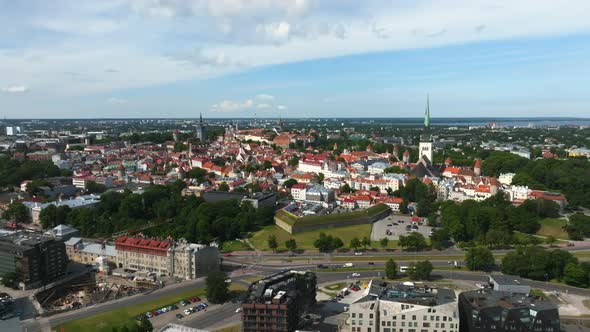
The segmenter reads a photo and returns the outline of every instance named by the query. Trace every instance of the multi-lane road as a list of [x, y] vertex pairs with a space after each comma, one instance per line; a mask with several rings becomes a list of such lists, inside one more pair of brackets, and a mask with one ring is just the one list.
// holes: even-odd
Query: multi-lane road
[[[161, 297], [181, 293], [191, 289], [205, 287], [204, 277], [171, 285], [161, 289], [145, 294], [140, 294], [45, 318], [23, 320], [23, 331], [37, 331], [52, 326], [56, 326], [69, 321], [88, 317], [108, 311], [131, 306], [148, 301], [155, 300]], [[249, 274], [232, 276], [232, 280], [243, 284], [246, 277], [254, 275], [263, 276], [272, 274], [285, 269], [315, 269], [317, 264], [305, 264], [305, 260], [301, 261], [283, 262], [279, 264], [257, 263], [244, 256], [234, 256], [225, 258], [226, 265], [240, 265], [249, 271]], [[363, 278], [375, 278], [383, 276], [383, 271], [376, 270], [372, 271], [365, 269], [373, 267], [377, 269], [384, 266], [385, 262], [376, 260], [371, 264], [367, 261], [353, 261], [355, 267], [349, 270], [340, 272], [328, 272], [316, 271], [318, 278], [318, 284], [333, 282], [348, 279], [355, 268], [359, 269]], [[229, 318], [235, 314], [236, 305], [222, 306], [214, 315], [204, 315], [198, 321], [185, 323], [187, 325], [199, 328], [204, 328]], [[458, 270], [435, 270], [432, 275], [447, 278], [479, 282], [487, 280], [486, 273], [478, 272], [469, 272]], [[532, 287], [546, 289], [561, 292], [568, 292], [590, 297], [590, 291], [572, 287], [527, 280]], [[434, 252], [429, 254], [421, 253], [416, 254], [406, 253], [402, 254], [406, 260], [409, 256], [430, 257], [432, 263], [435, 267], [449, 267], [448, 257], [454, 253], [448, 252]], [[327, 260], [325, 255], [319, 254], [297, 256], [301, 258], [321, 258]], [[458, 265], [464, 265], [460, 258], [461, 252], [457, 251], [455, 254]], [[581, 247], [568, 247], [569, 251], [588, 250]], [[371, 253], [371, 256], [379, 256], [392, 255], [392, 253]], [[327, 263], [334, 266], [342, 265], [342, 261], [337, 263]], [[410, 262], [398, 262], [399, 266]], [[272, 257], [283, 257], [279, 254]], [[345, 256], [340, 253], [334, 256]], [[503, 253], [501, 250], [494, 253]], [[438, 255], [441, 259], [437, 260]]]

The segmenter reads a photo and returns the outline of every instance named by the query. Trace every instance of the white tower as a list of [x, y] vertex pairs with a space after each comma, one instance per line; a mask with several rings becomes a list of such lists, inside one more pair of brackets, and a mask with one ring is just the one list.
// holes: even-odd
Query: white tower
[[431, 141], [426, 139], [427, 140], [421, 140], [419, 144], [419, 153], [420, 159], [423, 155], [427, 158], [430, 163], [432, 163], [433, 154], [432, 149], [432, 143]]

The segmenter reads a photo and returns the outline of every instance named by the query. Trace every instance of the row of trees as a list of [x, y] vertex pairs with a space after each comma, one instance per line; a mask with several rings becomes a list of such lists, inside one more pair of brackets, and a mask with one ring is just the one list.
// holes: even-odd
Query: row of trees
[[585, 215], [581, 213], [575, 213], [577, 214], [570, 215], [568, 219], [569, 219], [568, 223], [565, 227], [565, 229], [568, 233], [570, 239], [575, 240], [582, 240], [586, 237], [590, 237], [590, 217]]
[[[408, 265], [407, 274], [411, 279], [418, 280], [430, 280], [433, 267], [432, 263], [427, 260], [423, 261], [413, 262]], [[394, 260], [390, 258], [386, 263], [385, 268], [385, 274], [388, 279], [395, 279], [398, 275], [398, 265]]]
[[572, 158], [564, 160], [552, 159], [545, 159], [531, 160], [506, 152], [494, 152], [482, 162], [482, 171], [489, 176], [497, 176], [502, 173], [516, 173], [513, 179], [513, 184], [520, 185], [526, 185], [534, 189], [547, 190], [554, 190], [562, 192], [566, 195], [570, 206], [581, 206], [590, 207], [590, 165], [585, 158]]
[[50, 161], [34, 161], [30, 160], [20, 161], [11, 159], [6, 155], [0, 155], [0, 186], [19, 186], [22, 181], [27, 180], [41, 179], [63, 175], [71, 175], [71, 171], [65, 171], [61, 170]]
[[521, 247], [514, 251], [507, 254], [502, 261], [502, 272], [506, 274], [515, 275], [532, 279], [546, 281], [553, 279], [561, 280], [570, 285], [581, 287], [588, 287], [590, 284], [590, 263], [586, 262], [580, 263], [577, 258], [569, 252], [557, 249], [551, 250], [535, 246]]
[[474, 241], [487, 244], [493, 247], [508, 244], [505, 242], [511, 241], [513, 232], [517, 231], [532, 234], [540, 228], [539, 220], [549, 217], [557, 217], [559, 208], [556, 203], [546, 200], [527, 200], [517, 207], [511, 206], [513, 205], [500, 193], [481, 202], [467, 200], [459, 204], [451, 201], [441, 203], [442, 223], [443, 227], [447, 230], [455, 241]]
[[102, 195], [99, 203], [93, 208], [70, 209], [66, 207], [48, 207], [41, 212], [40, 219], [45, 229], [64, 223], [80, 229], [83, 236], [105, 236], [117, 231], [137, 228], [150, 223], [155, 224], [162, 223], [166, 225], [149, 228], [143, 231], [148, 235], [165, 237], [184, 238], [189, 241], [205, 243], [215, 240], [221, 242], [237, 238], [242, 234], [273, 222], [274, 211], [270, 208], [263, 208], [255, 209], [249, 204], [241, 204], [235, 200], [210, 203], [194, 196], [181, 196], [182, 181], [165, 186], [159, 185], [151, 186], [142, 194], [137, 194], [127, 191], [122, 193], [114, 192], [108, 192]]

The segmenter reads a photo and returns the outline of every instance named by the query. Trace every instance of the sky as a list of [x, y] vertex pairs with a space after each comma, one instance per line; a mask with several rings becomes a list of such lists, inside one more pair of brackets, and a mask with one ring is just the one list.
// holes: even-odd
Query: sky
[[0, 118], [105, 118], [198, 117], [200, 111], [205, 118], [244, 117], [422, 117], [428, 93], [433, 117], [590, 117], [590, 0], [361, 0], [78, 0], [0, 0]]

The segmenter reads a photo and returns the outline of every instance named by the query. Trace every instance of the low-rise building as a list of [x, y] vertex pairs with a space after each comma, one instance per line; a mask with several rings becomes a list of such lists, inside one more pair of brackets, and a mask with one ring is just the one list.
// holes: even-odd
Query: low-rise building
[[27, 209], [33, 223], [39, 223], [40, 221], [39, 216], [42, 210], [46, 208], [51, 205], [58, 207], [66, 205], [73, 209], [88, 207], [92, 207], [100, 202], [100, 195], [91, 194], [65, 200], [59, 200], [52, 202], [47, 203], [29, 202], [23, 202]]
[[85, 241], [78, 237], [73, 237], [66, 241], [65, 244], [66, 254], [70, 260], [76, 262], [84, 264], [94, 264], [99, 256], [106, 258], [108, 262], [112, 262], [113, 264], [117, 264], [117, 253], [115, 246], [104, 243], [94, 243]]

